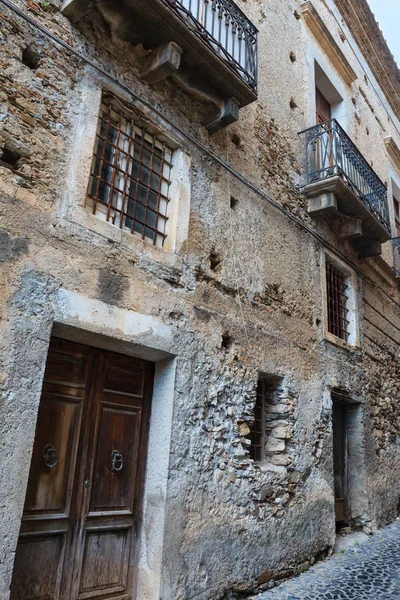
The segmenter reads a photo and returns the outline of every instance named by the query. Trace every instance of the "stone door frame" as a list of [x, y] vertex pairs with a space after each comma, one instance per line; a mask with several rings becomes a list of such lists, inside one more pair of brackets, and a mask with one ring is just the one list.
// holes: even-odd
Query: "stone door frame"
[[[28, 397], [17, 389], [18, 377], [21, 368], [17, 365], [8, 382], [15, 405], [10, 409], [19, 412], [25, 407], [18, 406], [18, 402], [28, 403], [29, 419], [25, 419], [23, 434], [16, 437], [17, 421], [9, 431], [10, 445], [19, 458], [17, 462], [13, 456], [5, 455], [0, 464], [0, 485], [7, 498], [12, 499], [12, 512], [0, 513], [0, 530], [7, 532], [0, 544], [0, 557], [6, 557], [0, 569], [0, 598], [8, 600], [15, 552], [17, 545], [27, 485], [45, 366], [51, 335], [104, 349], [141, 358], [156, 363], [155, 369], [143, 508], [143, 533], [140, 548], [138, 574], [137, 597], [149, 600], [158, 600], [160, 596], [164, 532], [167, 504], [167, 487], [177, 358], [171, 328], [152, 318], [62, 289], [49, 294], [45, 309], [36, 315], [34, 326], [20, 336], [15, 335], [12, 340], [15, 347], [10, 350], [10, 361], [17, 354], [24, 357], [23, 371], [28, 373], [27, 387], [29, 391]], [[29, 320], [28, 316], [19, 315], [18, 319]]]

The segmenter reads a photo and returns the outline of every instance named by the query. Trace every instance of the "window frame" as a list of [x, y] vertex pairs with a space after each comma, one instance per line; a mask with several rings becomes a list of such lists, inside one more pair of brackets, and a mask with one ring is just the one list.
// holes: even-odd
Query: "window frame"
[[[325, 250], [322, 252], [321, 267], [322, 294], [323, 306], [323, 338], [332, 343], [345, 349], [357, 349], [360, 345], [359, 320], [359, 306], [358, 308], [359, 292], [358, 279], [354, 270], [336, 256]], [[328, 296], [327, 271], [327, 261], [337, 269], [346, 277], [347, 315], [348, 324], [347, 329], [348, 337], [347, 341], [337, 336], [329, 331]]]
[[397, 202], [400, 212], [400, 178], [397, 172], [389, 168], [389, 184], [388, 195], [390, 200], [389, 203], [389, 211], [393, 238], [400, 237], [400, 213], [397, 213], [396, 208], [396, 204]]
[[[189, 229], [191, 190], [191, 157], [187, 148], [186, 140], [169, 127], [162, 118], [142, 106], [139, 101], [134, 102], [129, 94], [118, 85], [88, 69], [80, 81], [78, 89], [80, 101], [79, 108], [76, 112], [74, 132], [66, 159], [67, 167], [65, 179], [64, 192], [59, 198], [56, 207], [56, 214], [62, 219], [115, 243], [135, 253], [145, 252], [155, 260], [170, 264], [180, 264], [180, 259], [173, 256], [187, 243]], [[105, 92], [112, 95], [126, 106], [131, 107], [136, 117], [147, 127], [152, 129], [157, 136], [165, 141], [173, 151], [173, 172], [169, 192], [168, 219], [166, 227], [166, 237], [162, 248], [91, 214], [86, 205], [88, 187], [92, 165], [101, 101]]]
[[[266, 379], [260, 376], [257, 381], [256, 394], [256, 400], [254, 404], [254, 419], [250, 425], [250, 431], [248, 438], [251, 442], [249, 449], [250, 458], [254, 461], [254, 464], [260, 464], [265, 462], [266, 458], [266, 453], [265, 449], [267, 436], [266, 431]], [[254, 430], [258, 422], [261, 422], [260, 431]], [[260, 448], [260, 454], [258, 459], [256, 456], [256, 448]], [[259, 443], [255, 443], [253, 440], [258, 436]], [[257, 413], [260, 413], [260, 419], [257, 418]]]
[[[134, 113], [113, 95], [103, 92], [99, 113], [86, 201], [86, 206], [95, 216], [156, 246], [162, 248], [167, 235], [168, 209], [174, 149], [150, 127], [142, 123], [140, 117]], [[158, 181], [157, 189], [152, 184], [152, 180]], [[159, 165], [159, 171], [154, 165], [157, 158]]]
[[393, 204], [394, 215], [395, 237], [400, 237], [400, 199], [397, 198], [395, 194], [392, 194], [392, 198]]

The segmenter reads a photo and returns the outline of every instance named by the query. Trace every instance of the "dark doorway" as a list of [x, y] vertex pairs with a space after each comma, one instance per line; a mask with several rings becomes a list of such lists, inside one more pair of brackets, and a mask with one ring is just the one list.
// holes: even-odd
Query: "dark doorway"
[[333, 452], [334, 474], [335, 510], [336, 521], [338, 528], [349, 525], [349, 508], [348, 475], [349, 471], [348, 464], [348, 404], [342, 399], [336, 395], [332, 395], [333, 403]]
[[50, 345], [45, 373], [30, 472], [11, 589], [11, 600], [65, 600], [89, 599], [125, 600], [134, 594], [140, 532], [141, 512], [154, 365], [145, 361], [53, 338]]

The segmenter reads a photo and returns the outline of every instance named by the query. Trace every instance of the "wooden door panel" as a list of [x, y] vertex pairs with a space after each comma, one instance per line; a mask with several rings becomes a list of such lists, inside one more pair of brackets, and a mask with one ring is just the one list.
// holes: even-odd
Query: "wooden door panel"
[[330, 104], [323, 95], [317, 87], [316, 90], [316, 104], [317, 124], [326, 122], [331, 119], [331, 106]]
[[103, 530], [86, 531], [78, 598], [87, 598], [98, 597], [105, 594], [120, 595], [127, 591], [128, 583], [128, 567], [132, 530], [131, 526], [114, 530], [107, 529]]
[[22, 536], [19, 540], [11, 589], [11, 597], [20, 600], [58, 600], [60, 596], [62, 569], [65, 550], [66, 535], [64, 531], [50, 535], [46, 534], [30, 536]]
[[[85, 353], [81, 353], [78, 345], [66, 342], [59, 341], [59, 349], [53, 349], [49, 352], [47, 360], [44, 380], [48, 383], [50, 382], [72, 384], [79, 386], [84, 387], [87, 380], [88, 372], [88, 365], [85, 359]], [[74, 354], [67, 354], [68, 350], [74, 352]]]
[[137, 396], [142, 398], [144, 394], [145, 373], [143, 368], [139, 367], [133, 367], [132, 364], [126, 364], [126, 360], [121, 360], [121, 364], [116, 363], [114, 358], [105, 361], [105, 367], [103, 383], [103, 391], [119, 393], [129, 396]]
[[[74, 399], [52, 395], [43, 395], [38, 417], [37, 430], [27, 491], [24, 513], [24, 517], [53, 514], [68, 515], [70, 510], [73, 476], [75, 469], [78, 439], [82, 412], [82, 398], [79, 403]], [[56, 453], [49, 451], [48, 446], [52, 446]]]
[[[73, 500], [79, 441], [84, 414], [85, 402], [89, 396], [89, 387], [93, 370], [93, 350], [73, 343], [52, 339], [50, 344], [44, 377], [42, 395], [38, 415], [35, 438], [20, 536], [14, 566], [11, 600], [67, 600], [65, 587], [62, 581], [64, 566], [68, 563], [76, 520], [76, 509], [73, 515], [74, 500]], [[46, 457], [49, 466], [44, 463], [44, 448], [50, 444], [55, 451]]]
[[91, 489], [91, 497], [89, 510], [90, 514], [95, 511], [132, 510], [133, 500], [135, 487], [134, 482], [141, 415], [140, 411], [131, 410], [114, 406], [102, 405], [100, 407], [100, 415], [96, 448]]
[[[132, 600], [132, 589], [135, 576], [134, 572], [141, 515], [140, 504], [142, 496], [149, 421], [153, 366], [144, 361], [52, 338], [46, 366], [27, 493], [14, 569], [11, 600], [72, 600], [83, 599]], [[44, 460], [45, 448], [51, 453], [47, 457], [47, 467]]]

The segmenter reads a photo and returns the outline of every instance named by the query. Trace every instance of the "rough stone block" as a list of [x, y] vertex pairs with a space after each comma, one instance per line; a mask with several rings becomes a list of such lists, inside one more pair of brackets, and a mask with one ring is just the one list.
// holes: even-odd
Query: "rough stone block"
[[279, 439], [285, 439], [289, 437], [289, 428], [287, 427], [277, 427], [273, 429], [272, 430], [272, 436]]
[[284, 454], [273, 454], [273, 453], [269, 455], [268, 454], [267, 459], [268, 461], [277, 467], [281, 467], [281, 468], [285, 467], [289, 464], [289, 460], [287, 456]]
[[295, 483], [299, 483], [301, 478], [301, 473], [298, 471], [290, 471], [288, 475], [288, 480], [291, 482]]
[[250, 429], [247, 423], [243, 422], [239, 424], [238, 423], [238, 427], [240, 435], [244, 436], [244, 437], [248, 435], [250, 433]]
[[271, 570], [266, 570], [262, 572], [261, 572], [257, 580], [259, 585], [261, 585], [271, 580], [274, 576], [274, 572]]
[[270, 484], [268, 484], [263, 486], [260, 492], [260, 501], [263, 502], [267, 499], [272, 497], [274, 494], [274, 487]]
[[5, 148], [14, 153], [20, 155], [18, 156], [30, 157], [32, 153], [30, 148], [19, 140], [15, 139], [12, 135], [7, 132], [3, 130], [4, 131], [0, 131], [0, 141]]
[[289, 411], [286, 405], [282, 404], [277, 404], [275, 405], [268, 405], [267, 408], [267, 412], [270, 413], [283, 414]]
[[283, 440], [271, 437], [267, 441], [266, 446], [265, 448], [267, 452], [281, 452], [285, 450], [285, 441]]

